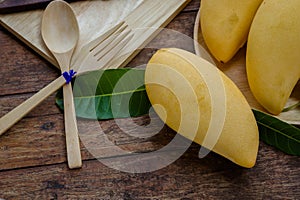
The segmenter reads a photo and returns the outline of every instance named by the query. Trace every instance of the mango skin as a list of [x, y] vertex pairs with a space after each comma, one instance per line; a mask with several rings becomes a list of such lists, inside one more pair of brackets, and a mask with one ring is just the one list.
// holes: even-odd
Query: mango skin
[[246, 63], [247, 75], [250, 88], [255, 97], [264, 108], [271, 113], [277, 115], [282, 111], [293, 89], [297, 83], [300, 77], [300, 11], [299, 13], [300, 4], [300, 0], [286, 0], [282, 1], [274, 0], [265, 0], [258, 10], [251, 27], [248, 40], [247, 48]]
[[201, 0], [200, 13], [200, 19], [202, 32], [204, 40], [208, 48], [214, 57], [220, 62], [225, 63], [229, 61], [246, 42], [251, 24], [257, 10], [263, 0]]
[[[146, 90], [149, 98], [152, 105], [160, 105], [159, 107], [154, 106], [154, 109], [162, 120], [171, 128], [178, 132], [179, 126], [183, 117], [189, 119], [186, 124], [182, 124], [182, 128], [179, 134], [202, 145], [205, 135], [209, 125], [211, 114], [211, 104], [207, 86], [203, 80], [202, 76], [207, 76], [204, 74], [199, 75], [196, 69], [201, 65], [205, 67], [216, 67], [203, 59], [189, 52], [178, 49], [161, 49], [151, 58], [146, 68], [145, 78]], [[240, 91], [230, 79], [219, 70], [217, 70], [221, 77], [225, 86], [226, 98], [226, 116], [222, 132], [216, 144], [211, 150], [227, 158], [237, 164], [246, 168], [250, 168], [254, 166], [257, 158], [259, 140], [258, 129], [254, 116], [248, 103]], [[192, 119], [192, 112], [183, 113], [181, 111], [182, 104], [187, 105], [193, 111], [199, 110], [201, 112], [198, 124], [198, 129], [195, 137], [192, 136], [189, 123]], [[198, 102], [193, 102], [193, 98], [185, 95], [186, 90], [181, 81], [176, 79], [172, 74], [167, 72], [175, 70], [187, 80], [197, 96]], [[167, 83], [167, 87], [158, 84], [162, 78]], [[172, 91], [180, 87], [180, 93], [175, 95]], [[181, 105], [178, 100], [178, 96], [183, 97], [184, 100]], [[162, 106], [165, 110], [161, 109]]]

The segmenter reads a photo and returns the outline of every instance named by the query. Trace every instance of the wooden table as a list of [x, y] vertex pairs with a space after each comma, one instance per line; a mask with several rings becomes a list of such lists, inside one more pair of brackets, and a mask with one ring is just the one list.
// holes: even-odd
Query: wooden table
[[[256, 166], [250, 170], [242, 168], [214, 153], [211, 153], [203, 159], [198, 158], [199, 145], [193, 143], [179, 159], [170, 165], [157, 171], [145, 173], [127, 173], [112, 169], [106, 166], [91, 155], [85, 146], [81, 143], [81, 150], [83, 158], [83, 169], [69, 170], [66, 161], [66, 152], [63, 119], [63, 115], [55, 104], [55, 95], [52, 95], [23, 119], [0, 137], [0, 199], [159, 199], [300, 199], [300, 158], [284, 154], [278, 150], [261, 142]], [[0, 85], [0, 117], [12, 109], [60, 75], [59, 71], [17, 39], [2, 27], [0, 27]], [[168, 143], [176, 134], [166, 126], [157, 134], [152, 137], [142, 139], [132, 137], [118, 129], [114, 120], [99, 122], [106, 135], [116, 144], [128, 151], [145, 153], [159, 149]], [[194, 0], [166, 27], [192, 37], [195, 18], [199, 7], [199, 0]], [[194, 52], [193, 45], [171, 39], [164, 31], [151, 42], [151, 44], [172, 45], [173, 43], [182, 48]], [[127, 66], [131, 67], [146, 63], [153, 53], [154, 49], [145, 49]], [[136, 124], [147, 125], [149, 121], [149, 116], [143, 116], [135, 119]], [[135, 155], [128, 153], [120, 156], [129, 158]], [[119, 158], [112, 156], [104, 159], [113, 161]], [[121, 123], [129, 123], [129, 119], [124, 119]], [[105, 149], [108, 153], [110, 149], [108, 145]]]

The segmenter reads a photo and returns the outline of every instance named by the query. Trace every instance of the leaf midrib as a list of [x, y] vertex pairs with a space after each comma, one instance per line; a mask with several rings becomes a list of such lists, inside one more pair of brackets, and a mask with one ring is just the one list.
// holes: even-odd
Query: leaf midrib
[[274, 131], [275, 132], [279, 133], [279, 134], [283, 135], [291, 140], [296, 141], [294, 142], [300, 143], [300, 141], [295, 138], [280, 131], [266, 124], [259, 121], [256, 122], [263, 126]]
[[74, 97], [74, 99], [85, 99], [90, 98], [103, 97], [114, 96], [127, 94], [139, 92], [145, 91], [145, 88], [142, 89], [132, 90], [122, 92], [107, 94], [94, 95], [90, 96], [78, 97]]

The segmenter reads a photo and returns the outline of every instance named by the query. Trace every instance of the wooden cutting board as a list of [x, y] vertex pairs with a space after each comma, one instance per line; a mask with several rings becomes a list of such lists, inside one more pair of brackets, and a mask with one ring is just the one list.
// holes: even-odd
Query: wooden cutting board
[[[123, 20], [127, 23], [134, 33], [134, 37], [131, 43], [119, 53], [130, 52], [130, 54], [126, 56], [113, 61], [114, 65], [111, 68], [116, 68], [126, 64], [159, 32], [158, 28], [166, 26], [190, 1], [190, 0], [120, 0], [91, 0], [89, 1], [78, 1], [71, 3], [71, 5], [76, 13], [80, 29], [80, 38], [72, 60], [75, 60], [78, 55], [79, 50], [87, 43], [103, 33], [105, 30]], [[33, 49], [50, 62], [56, 66], [58, 66], [55, 60], [44, 44], [41, 37], [40, 28], [43, 10], [28, 11], [16, 13], [0, 15], [0, 24], [6, 28]]]

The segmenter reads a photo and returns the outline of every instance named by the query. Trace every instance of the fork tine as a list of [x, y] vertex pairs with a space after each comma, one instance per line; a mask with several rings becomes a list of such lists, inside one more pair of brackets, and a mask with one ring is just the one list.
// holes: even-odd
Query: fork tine
[[108, 39], [99, 44], [95, 47], [93, 47], [93, 50], [88, 53], [84, 58], [79, 68], [78, 69], [78, 74], [84, 73], [84, 72], [107, 68], [108, 63], [116, 56], [116, 54], [120, 52], [132, 38], [134, 34], [130, 34], [131, 30], [121, 31], [125, 29], [121, 29], [118, 33], [114, 33], [107, 38]]
[[82, 63], [86, 56], [88, 56], [89, 52], [93, 50], [98, 44], [100, 44], [107, 39], [111, 35], [115, 32], [120, 32], [125, 29], [128, 25], [123, 21], [122, 21], [107, 31], [99, 37], [88, 43], [81, 48], [79, 55], [75, 60], [73, 65], [72, 65], [74, 70], [77, 71]]
[[106, 34], [102, 36], [104, 37], [99, 37], [99, 40], [95, 39], [92, 44], [88, 45], [90, 46], [90, 49], [88, 50], [92, 51], [100, 45], [98, 44], [103, 44], [104, 42], [109, 40], [111, 39], [111, 35], [116, 35], [121, 33], [129, 26], [123, 22], [123, 23], [120, 24], [115, 27], [114, 27], [105, 33]]
[[111, 35], [116, 32], [117, 32], [118, 28], [119, 30], [125, 23], [125, 27], [127, 27], [127, 26], [124, 21], [122, 21], [119, 23], [115, 26], [114, 26], [108, 30], [99, 37], [98, 37], [84, 46], [83, 48], [87, 48], [90, 51], [94, 49], [97, 45], [101, 43], [105, 40]]
[[[120, 52], [133, 37], [133, 34], [127, 34], [125, 38], [123, 36], [125, 34], [120, 34], [122, 37], [120, 35], [117, 42], [110, 43], [107, 48], [105, 48], [103, 55], [99, 58], [95, 57], [93, 58], [95, 63], [93, 65], [85, 66], [80, 68], [80, 74], [85, 72], [101, 69], [109, 68], [109, 65], [114, 57]], [[114, 44], [117, 43], [119, 44]]]
[[122, 33], [115, 34], [106, 40], [97, 47], [92, 51], [91, 51], [95, 57], [99, 60], [105, 55], [110, 52], [113, 47], [115, 46], [122, 40], [130, 33], [130, 30], [128, 30]]
[[108, 53], [103, 57], [101, 58], [103, 69], [106, 69], [110, 67], [110, 63], [111, 63], [113, 58], [126, 46], [133, 37], [135, 35], [132, 33], [128, 35], [127, 35], [124, 40], [123, 40], [117, 45]]

